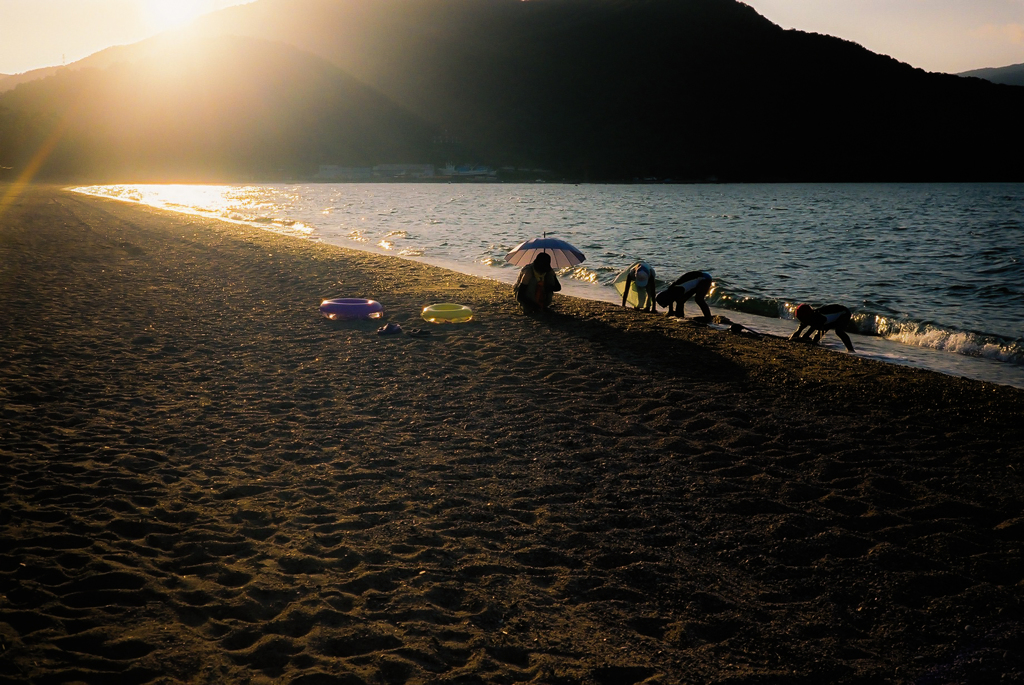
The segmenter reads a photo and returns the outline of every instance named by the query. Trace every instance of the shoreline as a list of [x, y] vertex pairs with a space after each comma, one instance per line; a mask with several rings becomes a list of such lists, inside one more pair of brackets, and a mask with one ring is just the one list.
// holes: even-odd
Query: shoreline
[[[1024, 682], [1024, 557], [1023, 390], [646, 315], [601, 302], [559, 296], [550, 317], [522, 316], [504, 284], [393, 258], [40, 186], [28, 186], [0, 215], [0, 353], [0, 465], [4, 478], [0, 538], [0, 681], [335, 683], [405, 682], [678, 683], [1005, 681]], [[388, 314], [378, 322], [330, 322], [318, 315], [321, 298], [376, 298]], [[431, 326], [418, 318], [422, 305], [445, 301], [467, 303], [476, 315], [468, 324]], [[385, 321], [431, 331], [424, 337], [376, 335]]]
[[[999, 346], [1013, 344], [1009, 338], [968, 331], [961, 333], [947, 327], [940, 330], [941, 335], [924, 335], [924, 345], [874, 335], [851, 332], [855, 337], [858, 356], [919, 368], [924, 368], [950, 375], [997, 383], [1024, 389], [1024, 367], [1003, 357], [1013, 354], [1010, 348]], [[496, 269], [491, 265], [482, 265], [476, 262], [462, 262], [440, 257], [403, 256], [361, 241], [353, 242], [321, 227], [308, 229], [316, 231], [317, 235], [307, 236], [282, 227], [277, 229], [242, 219], [221, 217], [225, 221], [239, 225], [252, 226], [300, 238], [308, 237], [314, 240], [384, 256], [396, 256], [416, 263], [427, 264], [511, 285], [516, 275], [508, 269]], [[797, 326], [783, 317], [765, 317], [758, 314], [712, 306], [714, 313], [736, 321], [761, 332], [787, 337]], [[563, 281], [563, 293], [603, 302], [614, 302], [616, 294], [612, 288], [565, 277]], [[830, 343], [826, 336], [825, 347], [838, 350], [844, 349]], [[143, 204], [140, 199], [122, 198], [125, 202]], [[193, 215], [217, 218], [199, 211], [192, 211]], [[183, 209], [170, 209], [169, 211], [190, 212]], [[301, 214], [297, 220], [305, 227]], [[151, 205], [159, 209], [166, 209], [157, 205]], [[919, 330], [910, 336], [920, 335]], [[283, 222], [286, 217], [276, 217]]]

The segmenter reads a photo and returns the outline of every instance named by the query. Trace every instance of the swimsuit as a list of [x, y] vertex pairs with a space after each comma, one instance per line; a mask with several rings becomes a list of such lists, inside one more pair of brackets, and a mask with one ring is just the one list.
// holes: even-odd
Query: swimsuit
[[824, 315], [825, 321], [825, 326], [830, 326], [833, 324], [841, 317], [848, 314], [848, 312], [837, 312], [828, 315]]
[[[712, 280], [712, 276], [706, 272], [690, 272], [680, 277], [676, 282], [672, 284], [671, 288], [677, 288], [682, 289], [684, 297], [688, 298], [690, 294], [697, 290], [699, 285], [706, 281], [709, 282]], [[689, 277], [689, 280], [684, 281], [682, 280]]]

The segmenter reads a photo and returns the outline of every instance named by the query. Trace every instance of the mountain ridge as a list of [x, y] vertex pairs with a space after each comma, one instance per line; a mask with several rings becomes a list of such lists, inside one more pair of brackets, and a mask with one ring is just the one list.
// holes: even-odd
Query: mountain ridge
[[396, 161], [429, 154], [430, 127], [366, 86], [319, 58], [278, 43], [238, 37], [184, 39], [159, 37], [137, 44], [130, 57], [104, 69], [88, 68], [58, 73], [46, 79], [25, 84], [0, 97], [0, 132], [4, 127], [4, 114], [13, 119], [23, 136], [21, 166], [34, 149], [44, 148], [54, 129], [63, 129], [62, 140], [46, 163], [43, 175], [112, 181], [206, 180], [292, 176], [296, 170], [340, 156], [353, 164]]
[[[644, 178], [683, 180], [1005, 180], [1022, 176], [1007, 157], [1024, 151], [1014, 136], [1014, 111], [1022, 111], [1024, 99], [1014, 88], [951, 75], [930, 74], [842, 39], [781, 28], [735, 0], [379, 0], [261, 0], [208, 15], [195, 23], [188, 34], [208, 40], [250, 39], [287, 47], [325, 61], [416, 120], [427, 138], [452, 142], [443, 146], [406, 145], [411, 162], [477, 161], [497, 166], [550, 168], [573, 180], [624, 180]], [[351, 159], [294, 139], [291, 143], [303, 152], [279, 152], [277, 165], [298, 176], [311, 175], [319, 163], [346, 164]]]
[[980, 78], [995, 83], [1007, 85], [1024, 86], [1024, 63], [1009, 65], [1003, 67], [987, 68], [977, 69], [959, 73], [958, 76], [973, 77]]

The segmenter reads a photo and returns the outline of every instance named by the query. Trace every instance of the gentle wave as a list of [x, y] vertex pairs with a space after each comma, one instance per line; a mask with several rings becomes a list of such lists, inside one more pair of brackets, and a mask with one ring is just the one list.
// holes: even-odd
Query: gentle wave
[[[900, 319], [880, 313], [861, 310], [852, 310], [850, 332], [862, 335], [875, 336], [908, 345], [1024, 366], [1024, 341], [1009, 339], [987, 333], [954, 329], [929, 322]], [[777, 299], [729, 294], [717, 282], [708, 296], [708, 302], [714, 307], [772, 318], [795, 319], [793, 313], [798, 304]]]
[[[1024, 341], [1007, 339], [993, 334], [943, 327], [930, 322], [906, 320], [877, 311], [851, 309], [852, 316], [849, 331], [861, 335], [877, 337], [907, 345], [1024, 366]], [[795, 320], [794, 312], [799, 303], [773, 298], [766, 298], [731, 291], [721, 282], [716, 279], [707, 297], [708, 304], [718, 309], [729, 310], [762, 317]], [[607, 269], [588, 270], [581, 265], [559, 270], [561, 276], [611, 289], [614, 278], [619, 272]], [[667, 283], [659, 278], [656, 283], [660, 291]], [[874, 303], [881, 310], [885, 305]]]
[[796, 306], [781, 300], [728, 292], [716, 281], [709, 292], [708, 300], [711, 305], [718, 308], [732, 310], [769, 318], [792, 318], [792, 311]]
[[697, 268], [711, 272], [716, 281], [708, 299], [714, 308], [789, 322], [797, 302], [846, 304], [854, 313], [852, 332], [930, 352], [935, 370], [947, 370], [931, 350], [1006, 364], [1015, 384], [1023, 386], [1024, 342], [1019, 335], [1024, 303], [1024, 184], [879, 185], [609, 186], [497, 185], [473, 186], [340, 184], [292, 185], [271, 184], [248, 186], [123, 185], [76, 188], [80, 192], [249, 225], [288, 235], [408, 257], [475, 274], [513, 281], [515, 269], [504, 261], [504, 254], [525, 239], [543, 233], [571, 241], [589, 256], [584, 264], [560, 272], [578, 295], [617, 302], [612, 282], [621, 269], [640, 257], [657, 266], [659, 290], [680, 273]]
[[1024, 365], [1024, 341], [1007, 339], [986, 333], [956, 330], [925, 322], [898, 320], [888, 317], [866, 313], [856, 313], [853, 318], [855, 331], [862, 334], [875, 335], [904, 344], [1019, 365]]

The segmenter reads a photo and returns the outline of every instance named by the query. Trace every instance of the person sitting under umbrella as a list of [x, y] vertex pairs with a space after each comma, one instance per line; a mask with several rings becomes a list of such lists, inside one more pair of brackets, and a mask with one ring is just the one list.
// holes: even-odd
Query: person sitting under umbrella
[[809, 305], [805, 303], [799, 305], [794, 313], [800, 324], [799, 328], [791, 335], [790, 340], [798, 340], [804, 328], [808, 328], [802, 339], [817, 344], [827, 330], [834, 330], [849, 352], [855, 351], [851, 340], [845, 330], [851, 318], [851, 311], [845, 306], [834, 304], [821, 307], [816, 310]]
[[657, 295], [656, 300], [657, 304], [668, 309], [667, 315], [684, 317], [684, 303], [692, 297], [702, 311], [704, 319], [711, 320], [711, 313], [705, 298], [712, 284], [712, 277], [709, 273], [701, 271], [692, 271], [684, 274], [663, 291]]
[[553, 293], [561, 290], [561, 286], [554, 271], [551, 267], [551, 257], [546, 253], [542, 252], [537, 255], [532, 263], [523, 267], [520, 271], [513, 291], [516, 299], [528, 312], [535, 311], [546, 311], [552, 302]]

